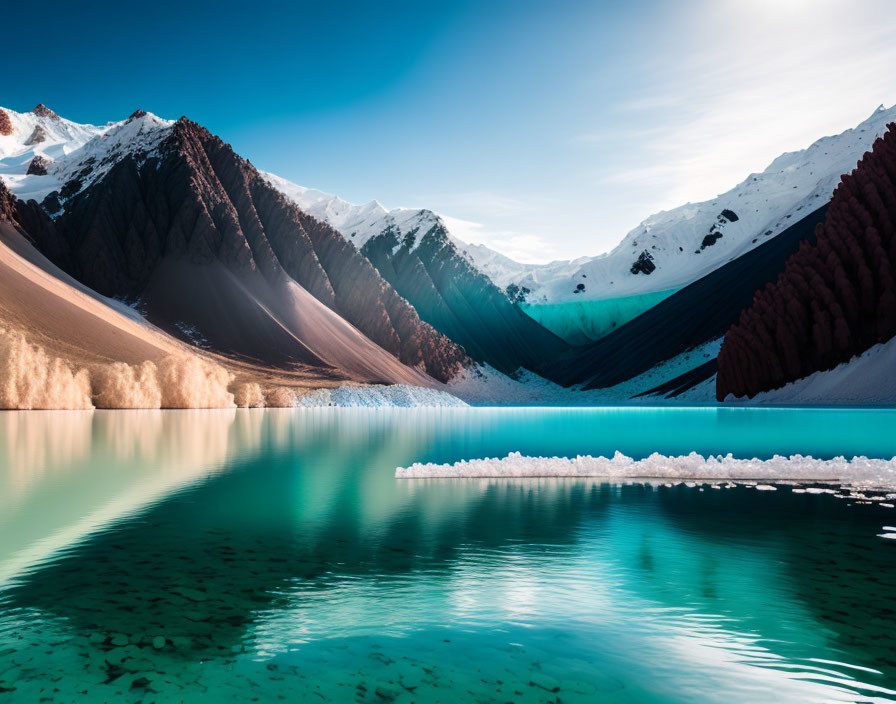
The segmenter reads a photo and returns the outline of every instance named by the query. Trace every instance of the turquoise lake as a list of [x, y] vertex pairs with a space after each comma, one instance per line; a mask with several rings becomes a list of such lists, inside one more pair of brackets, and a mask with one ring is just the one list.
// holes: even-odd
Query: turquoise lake
[[896, 542], [879, 536], [896, 523], [896, 509], [823, 494], [731, 488], [604, 483], [582, 479], [395, 480], [394, 469], [419, 461], [445, 462], [519, 452], [532, 455], [729, 453], [763, 459], [775, 454], [896, 456], [896, 410], [673, 408], [584, 409], [322, 409], [243, 411], [0, 412], [0, 702], [628, 702], [633, 703], [896, 702]]

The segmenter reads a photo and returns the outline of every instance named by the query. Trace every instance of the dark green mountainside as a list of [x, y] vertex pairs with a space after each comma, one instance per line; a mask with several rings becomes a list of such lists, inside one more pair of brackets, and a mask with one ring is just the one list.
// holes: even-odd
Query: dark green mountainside
[[403, 233], [394, 225], [366, 242], [361, 251], [400, 295], [412, 304], [421, 318], [452, 340], [462, 345], [474, 360], [487, 363], [505, 373], [512, 373], [521, 367], [533, 370], [569, 350], [569, 345], [523, 312], [514, 302], [485, 275], [473, 266], [455, 246], [441, 222], [437, 220], [424, 234], [416, 232]]

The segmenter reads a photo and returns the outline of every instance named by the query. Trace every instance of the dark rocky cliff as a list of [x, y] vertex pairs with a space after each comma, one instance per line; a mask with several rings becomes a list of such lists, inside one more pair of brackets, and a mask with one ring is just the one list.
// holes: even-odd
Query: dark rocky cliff
[[440, 222], [432, 217], [428, 231], [401, 233], [393, 227], [368, 240], [361, 250], [391, 285], [414, 305], [421, 318], [452, 339], [463, 345], [473, 359], [490, 364], [504, 373], [512, 373], [521, 367], [532, 370], [567, 351], [570, 346], [526, 314], [458, 251]]
[[756, 290], [775, 279], [787, 260], [803, 242], [814, 237], [814, 228], [824, 217], [825, 208], [820, 208], [788, 228], [775, 237], [682, 289], [639, 316], [592, 344], [577, 348], [554, 362], [544, 365], [541, 374], [563, 385], [583, 384], [585, 388], [606, 388], [630, 379], [662, 362], [706, 342], [719, 338], [729, 329], [745, 306], [749, 306]]
[[891, 124], [884, 136], [875, 141], [872, 151], [865, 154], [854, 172], [841, 178], [823, 223], [817, 226], [815, 244], [805, 243], [787, 262], [776, 282], [757, 292], [751, 305], [743, 311], [738, 322], [727, 333], [718, 358], [717, 397], [721, 400], [732, 394], [740, 398], [773, 389], [817, 371], [830, 369], [896, 334], [896, 132], [896, 125]]
[[338, 232], [306, 215], [264, 181], [253, 166], [202, 127], [182, 117], [159, 146], [148, 153], [126, 153], [96, 179], [89, 178], [92, 165], [39, 205], [18, 203], [16, 216], [37, 246], [61, 268], [100, 293], [136, 303], [159, 326], [192, 341], [201, 340], [224, 351], [276, 362], [294, 360], [313, 364], [317, 358], [295, 342], [296, 330], [280, 331], [283, 315], [274, 314], [262, 325], [234, 333], [232, 327], [249, 318], [237, 314], [246, 306], [272, 311], [296, 283], [396, 358], [440, 380], [447, 380], [468, 359], [463, 349], [422, 321], [414, 310]]

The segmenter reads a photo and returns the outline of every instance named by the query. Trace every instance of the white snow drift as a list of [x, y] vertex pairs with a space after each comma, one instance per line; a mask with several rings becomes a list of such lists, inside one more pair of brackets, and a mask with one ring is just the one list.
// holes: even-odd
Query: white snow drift
[[752, 399], [740, 399], [729, 394], [725, 404], [741, 403], [748, 405], [778, 404], [824, 405], [831, 404], [842, 405], [891, 406], [896, 398], [896, 337], [886, 342], [875, 345], [864, 352], [830, 370], [820, 371], [776, 389], [758, 394]]

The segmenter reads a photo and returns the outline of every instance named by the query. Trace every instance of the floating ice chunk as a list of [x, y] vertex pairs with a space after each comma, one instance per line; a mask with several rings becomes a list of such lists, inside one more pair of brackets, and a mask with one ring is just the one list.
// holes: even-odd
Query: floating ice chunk
[[[396, 478], [531, 477], [590, 477], [610, 479], [658, 479], [693, 482], [699, 480], [737, 482], [753, 482], [761, 489], [768, 490], [770, 483], [782, 481], [835, 484], [842, 486], [893, 490], [896, 486], [896, 459], [874, 459], [855, 457], [849, 460], [842, 457], [826, 460], [800, 455], [787, 457], [777, 456], [767, 460], [735, 458], [731, 455], [706, 457], [693, 452], [685, 456], [668, 456], [655, 453], [644, 459], [635, 460], [617, 451], [612, 458], [588, 456], [564, 457], [528, 457], [516, 452], [505, 457], [465, 460], [450, 464], [415, 464], [409, 467], [396, 469]], [[808, 487], [805, 492], [814, 494], [835, 493], [834, 488]]]

